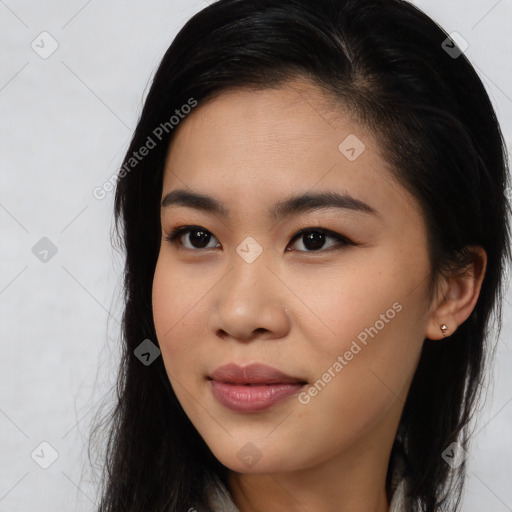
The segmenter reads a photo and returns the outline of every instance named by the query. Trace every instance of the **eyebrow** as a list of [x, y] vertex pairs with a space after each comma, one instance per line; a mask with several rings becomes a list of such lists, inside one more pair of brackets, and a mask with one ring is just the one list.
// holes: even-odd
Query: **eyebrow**
[[[319, 193], [306, 193], [290, 197], [273, 205], [269, 211], [269, 216], [276, 221], [292, 215], [314, 210], [337, 208], [379, 216], [378, 212], [372, 207], [363, 201], [348, 194], [341, 194], [334, 192], [321, 192]], [[161, 208], [166, 208], [172, 205], [188, 207], [229, 217], [230, 213], [222, 202], [210, 196], [181, 189], [177, 189], [167, 193], [161, 202]]]

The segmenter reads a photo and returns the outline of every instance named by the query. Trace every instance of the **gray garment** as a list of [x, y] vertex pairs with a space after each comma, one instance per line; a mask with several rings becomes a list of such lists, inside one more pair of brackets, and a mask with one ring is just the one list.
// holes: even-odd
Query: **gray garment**
[[[215, 474], [213, 480], [209, 482], [209, 495], [211, 512], [240, 512], [232, 500], [231, 496], [225, 485], [221, 481]], [[392, 489], [394, 489], [390, 505], [389, 512], [408, 512], [410, 505], [406, 498], [406, 479], [399, 480], [396, 472], [392, 481]]]

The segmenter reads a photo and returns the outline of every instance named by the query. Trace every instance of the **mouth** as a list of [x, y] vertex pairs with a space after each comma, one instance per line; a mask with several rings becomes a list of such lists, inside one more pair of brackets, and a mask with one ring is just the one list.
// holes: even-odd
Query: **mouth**
[[219, 403], [230, 410], [242, 413], [251, 413], [263, 411], [298, 393], [308, 383], [304, 379], [288, 375], [274, 368], [260, 364], [254, 364], [244, 367], [232, 363], [218, 368], [208, 377], [213, 395]]
[[234, 363], [230, 363], [217, 368], [207, 378], [220, 383], [244, 386], [267, 386], [279, 384], [307, 384], [306, 380], [302, 378], [288, 375], [275, 368], [262, 364], [257, 363], [246, 366], [240, 366]]

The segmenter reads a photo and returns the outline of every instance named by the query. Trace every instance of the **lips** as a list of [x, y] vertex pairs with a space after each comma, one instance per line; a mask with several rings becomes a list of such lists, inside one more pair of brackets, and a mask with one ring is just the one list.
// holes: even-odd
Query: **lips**
[[240, 385], [260, 385], [283, 384], [306, 384], [305, 380], [300, 378], [288, 375], [272, 367], [262, 364], [257, 363], [242, 367], [234, 363], [230, 363], [219, 367], [210, 374], [209, 379], [222, 383], [226, 383]]
[[253, 364], [243, 367], [231, 363], [218, 368], [208, 377], [213, 395], [222, 406], [238, 413], [260, 413], [297, 394], [307, 382], [303, 379], [288, 375], [274, 368], [261, 364]]

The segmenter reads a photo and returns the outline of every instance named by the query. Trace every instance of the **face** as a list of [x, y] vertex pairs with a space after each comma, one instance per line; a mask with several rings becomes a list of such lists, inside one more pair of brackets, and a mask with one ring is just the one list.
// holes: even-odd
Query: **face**
[[[241, 473], [262, 473], [305, 470], [313, 466], [360, 455], [371, 449], [384, 452], [390, 448], [425, 336], [428, 310], [427, 279], [429, 270], [426, 230], [417, 201], [394, 179], [374, 137], [339, 108], [335, 110], [321, 91], [304, 81], [262, 91], [244, 89], [227, 91], [194, 110], [180, 125], [169, 149], [163, 182], [161, 219], [162, 241], [153, 283], [153, 317], [164, 363], [173, 388], [185, 412], [216, 457], [228, 468]], [[255, 363], [266, 365], [289, 377], [277, 376], [257, 368], [244, 368]], [[240, 366], [239, 372], [214, 373], [216, 369], [230, 363]]]

